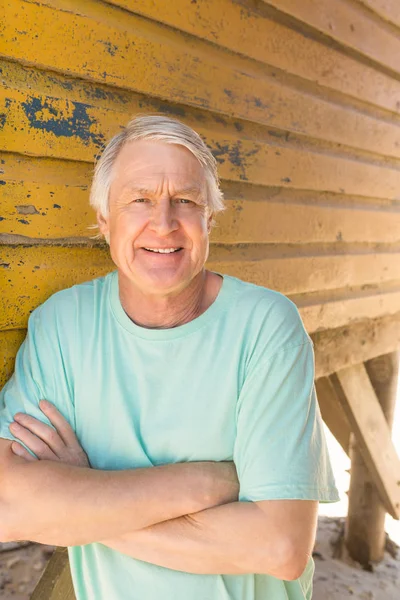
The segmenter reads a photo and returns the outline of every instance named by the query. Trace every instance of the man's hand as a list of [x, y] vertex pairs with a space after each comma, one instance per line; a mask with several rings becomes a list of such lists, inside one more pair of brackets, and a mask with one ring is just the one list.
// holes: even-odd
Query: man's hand
[[[46, 460], [55, 461], [74, 466], [90, 468], [89, 460], [69, 424], [53, 404], [42, 399], [38, 405], [55, 429], [33, 417], [22, 413], [17, 413], [14, 417], [14, 421], [10, 426], [10, 430], [13, 435], [24, 443], [27, 448], [36, 454], [37, 458], [33, 456], [19, 442], [13, 442], [11, 448], [14, 454], [28, 461]], [[198, 490], [199, 500], [198, 511], [203, 510], [210, 507], [237, 501], [239, 490], [239, 484], [234, 463], [230, 461], [224, 462], [217, 462], [206, 461], [187, 464], [194, 474], [203, 472], [202, 482]]]
[[18, 456], [28, 461], [45, 460], [58, 461], [73, 466], [90, 468], [88, 457], [79, 443], [71, 427], [54, 405], [45, 400], [40, 400], [39, 407], [52, 424], [55, 429], [26, 414], [18, 413], [14, 416], [14, 421], [9, 428], [12, 434], [36, 454], [37, 458], [33, 456], [18, 442], [13, 442], [11, 449]]

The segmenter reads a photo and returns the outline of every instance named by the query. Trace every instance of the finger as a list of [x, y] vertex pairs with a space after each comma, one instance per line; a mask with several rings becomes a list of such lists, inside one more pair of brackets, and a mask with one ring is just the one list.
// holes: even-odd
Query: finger
[[58, 458], [45, 442], [32, 433], [27, 429], [21, 425], [15, 422], [10, 424], [9, 428], [12, 434], [34, 453], [39, 459], [58, 460]]
[[33, 462], [37, 461], [38, 459], [30, 454], [19, 442], [13, 442], [11, 446], [11, 448], [14, 454], [28, 461]]
[[63, 450], [65, 446], [63, 440], [54, 428], [29, 415], [22, 413], [17, 413], [14, 417], [15, 422], [16, 422], [33, 433], [37, 437], [41, 439], [56, 455], [59, 455]]
[[46, 400], [41, 400], [39, 403], [39, 407], [49, 420], [56, 429], [64, 443], [68, 446], [78, 445], [80, 448], [80, 445], [72, 428], [68, 422], [53, 404]]

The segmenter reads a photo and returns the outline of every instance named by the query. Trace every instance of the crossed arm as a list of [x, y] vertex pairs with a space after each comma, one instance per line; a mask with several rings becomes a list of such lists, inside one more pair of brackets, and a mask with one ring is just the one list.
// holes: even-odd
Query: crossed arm
[[314, 542], [316, 523], [317, 501], [281, 500], [258, 502], [237, 502], [238, 484], [232, 463], [185, 463], [125, 471], [99, 471], [84, 466], [83, 451], [68, 424], [53, 406], [40, 406], [57, 431], [30, 417], [20, 417], [20, 430], [12, 432], [42, 459], [36, 461], [18, 444], [0, 439], [0, 505], [4, 516], [0, 522], [0, 539], [26, 539], [58, 545], [77, 545], [97, 541], [135, 558], [173, 569], [194, 573], [266, 573], [285, 580], [298, 578], [306, 566]]

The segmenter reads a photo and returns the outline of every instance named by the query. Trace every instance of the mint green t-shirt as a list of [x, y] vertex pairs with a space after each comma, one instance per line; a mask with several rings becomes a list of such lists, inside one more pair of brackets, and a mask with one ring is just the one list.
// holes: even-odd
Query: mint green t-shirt
[[[8, 427], [15, 413], [21, 411], [46, 421], [37, 404], [42, 397], [53, 402], [72, 426], [95, 469], [128, 469], [188, 461], [235, 461], [240, 482], [240, 502], [279, 499], [305, 499], [332, 502], [338, 499], [325, 442], [314, 386], [314, 359], [312, 342], [305, 330], [296, 306], [282, 294], [226, 275], [217, 299], [201, 316], [184, 325], [168, 329], [147, 329], [134, 324], [123, 310], [119, 298], [117, 272], [59, 292], [34, 311], [29, 320], [28, 335], [17, 356], [14, 375], [2, 391], [0, 402], [0, 437], [13, 439]], [[77, 600], [301, 600], [311, 598], [314, 566], [311, 558], [300, 579], [288, 582], [263, 574], [229, 575], [201, 575], [172, 570], [131, 558], [98, 543], [69, 548], [70, 564]]]

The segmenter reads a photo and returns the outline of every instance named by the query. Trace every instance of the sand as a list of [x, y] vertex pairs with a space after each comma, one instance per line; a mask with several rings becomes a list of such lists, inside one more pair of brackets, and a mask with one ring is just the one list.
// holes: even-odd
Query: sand
[[[400, 600], [400, 549], [397, 553], [397, 558], [391, 555], [396, 553], [397, 545], [393, 543], [388, 543], [391, 553], [385, 552], [384, 560], [377, 565], [373, 565], [371, 572], [364, 570], [361, 566], [350, 559], [341, 542], [344, 523], [344, 518], [319, 517], [317, 537], [314, 551], [315, 571], [313, 600], [345, 600], [350, 599], [379, 600]], [[342, 552], [342, 558], [333, 558], [338, 552]]]

